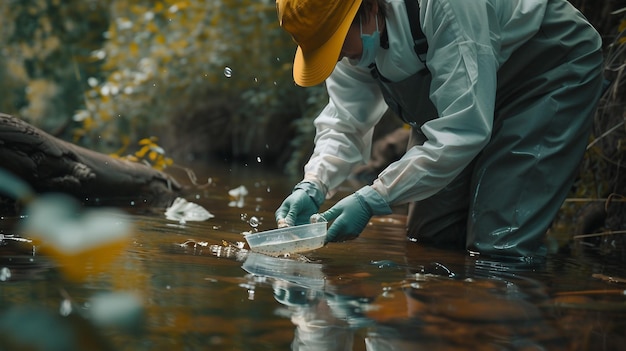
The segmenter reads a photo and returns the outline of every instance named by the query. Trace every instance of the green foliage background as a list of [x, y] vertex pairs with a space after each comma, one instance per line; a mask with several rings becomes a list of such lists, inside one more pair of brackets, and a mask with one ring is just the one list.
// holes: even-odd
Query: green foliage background
[[69, 118], [76, 109], [83, 104], [85, 76], [100, 77], [99, 63], [90, 56], [91, 51], [100, 48], [103, 42], [102, 35], [108, 24], [107, 2], [103, 1], [19, 0], [0, 1], [0, 40], [1, 44], [0, 65], [0, 85], [3, 92], [0, 96], [0, 108], [3, 112], [19, 115], [40, 127], [58, 133], [67, 126]]
[[[290, 75], [295, 46], [290, 37], [278, 26], [274, 0], [5, 0], [0, 2], [0, 89], [0, 111], [15, 115], [57, 136], [102, 152], [132, 152], [139, 140], [152, 136], [179, 164], [214, 157], [254, 159], [261, 158], [269, 165], [279, 165], [289, 173], [298, 175], [311, 150], [314, 130], [311, 121], [327, 101], [323, 86], [305, 89], [295, 86]], [[582, 10], [603, 35], [612, 64], [608, 70], [615, 80], [611, 96], [596, 123], [596, 137], [623, 120], [623, 68], [624, 61], [623, 22], [624, 14], [610, 14], [620, 8], [614, 0], [602, 2], [600, 7], [588, 0], [572, 0], [573, 4]], [[602, 151], [611, 150], [611, 154], [591, 155], [584, 164], [589, 170], [602, 169], [608, 160], [622, 170], [624, 130], [622, 125], [617, 138], [602, 137]], [[600, 183], [586, 182], [577, 186], [581, 196], [606, 196], [609, 187], [599, 175]], [[608, 183], [620, 183], [613, 172], [608, 172]]]
[[[207, 148], [196, 145], [191, 149], [206, 154], [217, 151], [228, 153], [228, 157], [257, 155], [271, 146], [263, 141], [275, 133], [284, 135], [279, 139], [292, 151], [312, 142], [310, 127], [298, 132], [297, 127], [311, 124], [296, 122], [301, 118], [311, 119], [323, 103], [323, 88], [305, 89], [297, 88], [290, 77], [295, 47], [289, 36], [278, 27], [274, 0], [156, 0], [68, 0], [9, 0], [0, 3], [0, 13], [4, 19], [0, 25], [0, 42], [4, 43], [0, 59], [0, 85], [5, 93], [0, 96], [0, 110], [17, 116], [55, 135], [99, 151], [110, 152], [129, 146], [148, 136], [162, 136], [174, 149], [181, 141], [181, 135], [175, 133], [179, 124], [188, 124], [187, 130], [209, 124], [215, 110], [224, 109], [229, 113], [218, 118], [227, 119], [206, 133]], [[285, 146], [276, 144], [268, 156], [288, 163], [291, 156], [285, 154]]]

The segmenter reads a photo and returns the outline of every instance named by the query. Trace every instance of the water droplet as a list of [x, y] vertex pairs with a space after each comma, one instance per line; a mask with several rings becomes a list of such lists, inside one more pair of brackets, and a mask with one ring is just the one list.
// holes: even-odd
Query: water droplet
[[224, 76], [228, 78], [231, 78], [232, 76], [232, 69], [230, 67], [226, 66], [224, 69]]
[[254, 216], [250, 218], [249, 223], [251, 227], [256, 228], [259, 226], [259, 219], [256, 217]]
[[5, 267], [4, 267], [0, 269], [0, 281], [6, 281], [10, 279], [11, 277], [11, 272], [9, 268]]

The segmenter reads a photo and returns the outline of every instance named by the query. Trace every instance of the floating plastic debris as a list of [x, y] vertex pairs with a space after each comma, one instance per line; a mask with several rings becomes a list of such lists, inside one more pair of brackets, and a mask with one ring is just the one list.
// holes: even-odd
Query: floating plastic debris
[[192, 239], [190, 239], [180, 244], [176, 244], [182, 247], [191, 247], [196, 248], [197, 246], [206, 247], [210, 244], [208, 242], [196, 241]]
[[32, 240], [25, 238], [23, 238], [8, 234], [0, 234], [0, 244], [4, 241], [14, 241], [19, 242], [32, 243]]
[[244, 197], [248, 195], [249, 193], [247, 189], [244, 185], [240, 185], [239, 187], [232, 189], [228, 191], [229, 196], [234, 197]]
[[166, 219], [175, 221], [179, 221], [180, 223], [184, 223], [188, 221], [204, 221], [216, 217], [201, 206], [197, 204], [188, 201], [182, 198], [176, 198], [170, 207], [166, 209], [165, 213]]
[[229, 190], [228, 193], [232, 200], [230, 201], [228, 206], [231, 207], [236, 207], [241, 208], [243, 207], [245, 202], [245, 198], [249, 193], [247, 189], [244, 185], [240, 185], [239, 187]]
[[11, 273], [10, 269], [6, 267], [2, 267], [0, 270], [0, 281], [8, 281], [11, 277]]

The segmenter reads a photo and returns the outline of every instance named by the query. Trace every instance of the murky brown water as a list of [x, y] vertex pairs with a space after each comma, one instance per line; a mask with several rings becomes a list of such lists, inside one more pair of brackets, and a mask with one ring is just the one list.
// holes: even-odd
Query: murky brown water
[[[625, 346], [626, 310], [625, 282], [611, 281], [608, 277], [626, 278], [626, 271], [621, 263], [580, 250], [553, 256], [543, 266], [517, 267], [453, 252], [425, 248], [405, 240], [401, 214], [375, 220], [356, 241], [331, 244], [302, 256], [281, 258], [238, 252], [226, 245], [244, 241], [241, 233], [252, 230], [248, 220], [253, 216], [261, 220], [260, 230], [275, 228], [273, 213], [295, 181], [269, 172], [243, 166], [238, 168], [205, 173], [213, 178], [213, 186], [190, 193], [187, 199], [202, 205], [216, 216], [208, 221], [181, 223], [169, 221], [159, 214], [131, 215], [134, 226], [131, 243], [106, 272], [90, 275], [84, 283], [70, 283], [59, 277], [54, 266], [44, 257], [17, 250], [10, 245], [0, 248], [0, 266], [10, 269], [10, 276], [0, 283], [0, 326], [6, 330], [20, 330], [53, 349], [43, 330], [53, 331], [65, 322], [74, 333], [86, 336], [82, 343], [92, 349], [108, 343], [115, 350], [544, 350], [617, 350]], [[127, 291], [140, 295], [145, 315], [139, 327], [129, 332], [116, 327], [92, 327], [86, 319], [72, 320], [91, 307], [85, 302], [100, 292]], [[240, 207], [231, 207], [227, 191], [243, 184], [250, 192]], [[62, 317], [64, 300], [71, 300], [74, 307], [68, 317]], [[34, 327], [32, 320], [40, 320], [53, 319], [48, 326]], [[3, 219], [0, 224], [7, 235], [12, 219]], [[0, 340], [0, 349], [11, 349], [12, 343]], [[7, 316], [11, 310], [23, 313]]]

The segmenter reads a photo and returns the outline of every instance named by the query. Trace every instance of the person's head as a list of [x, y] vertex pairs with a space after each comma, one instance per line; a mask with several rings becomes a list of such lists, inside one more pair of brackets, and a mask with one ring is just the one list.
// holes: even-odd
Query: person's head
[[287, 31], [298, 45], [294, 60], [293, 73], [294, 81], [301, 86], [312, 86], [323, 82], [332, 72], [338, 60], [345, 56], [351, 59], [359, 59], [362, 51], [360, 33], [362, 24], [364, 33], [370, 33], [376, 29], [376, 20], [384, 19], [385, 0], [276, 0], [279, 24]]

